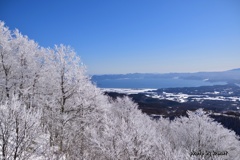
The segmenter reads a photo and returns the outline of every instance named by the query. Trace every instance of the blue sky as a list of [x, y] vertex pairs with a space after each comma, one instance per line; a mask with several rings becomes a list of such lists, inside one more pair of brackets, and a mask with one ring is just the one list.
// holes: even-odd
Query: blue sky
[[34, 40], [44, 47], [52, 47], [56, 44], [61, 44], [70, 45], [77, 53], [87, 67], [89, 74], [141, 73], [191, 72], [204, 71], [221, 71], [240, 67], [240, 0], [64, 0], [0, 0], [0, 20], [4, 21], [11, 30], [17, 28], [25, 35]]

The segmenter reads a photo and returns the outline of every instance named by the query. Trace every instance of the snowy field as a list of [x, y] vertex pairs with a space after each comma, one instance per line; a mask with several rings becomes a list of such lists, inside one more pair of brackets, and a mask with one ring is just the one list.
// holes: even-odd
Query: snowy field
[[155, 91], [158, 89], [137, 89], [123, 88], [102, 88], [102, 91], [107, 92], [114, 92], [127, 94], [131, 94], [146, 93], [151, 92], [155, 90]]
[[[116, 88], [102, 88], [102, 91], [107, 92], [113, 92], [127, 94], [127, 95], [132, 94], [136, 94], [143, 93], [147, 96], [153, 98], [170, 100], [182, 103], [190, 101], [200, 101], [207, 100], [226, 101], [231, 101], [233, 102], [240, 101], [240, 97], [236, 96], [218, 96], [219, 92], [207, 92], [203, 94], [199, 95], [194, 95], [179, 93], [172, 93], [164, 92], [161, 94], [157, 94], [156, 89], [138, 89]], [[229, 94], [231, 94], [230, 92]]]

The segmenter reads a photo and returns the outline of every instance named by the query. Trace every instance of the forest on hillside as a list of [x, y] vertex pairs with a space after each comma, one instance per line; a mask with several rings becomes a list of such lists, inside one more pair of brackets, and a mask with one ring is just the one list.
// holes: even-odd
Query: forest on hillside
[[106, 95], [92, 83], [86, 72], [86, 68], [71, 47], [63, 45], [57, 45], [53, 48], [45, 48], [41, 47], [34, 41], [23, 35], [17, 30], [11, 31], [5, 26], [4, 22], [0, 22], [0, 159], [9, 160], [27, 160], [29, 159], [46, 160], [162, 160], [221, 159], [240, 160], [240, 141], [238, 136], [232, 131], [223, 127], [221, 124], [215, 121], [206, 113], [201, 109], [194, 111], [188, 111], [187, 116], [178, 117], [171, 121], [166, 118], [162, 118], [155, 120], [140, 111], [137, 104], [133, 102], [130, 98], [126, 96], [113, 99]]

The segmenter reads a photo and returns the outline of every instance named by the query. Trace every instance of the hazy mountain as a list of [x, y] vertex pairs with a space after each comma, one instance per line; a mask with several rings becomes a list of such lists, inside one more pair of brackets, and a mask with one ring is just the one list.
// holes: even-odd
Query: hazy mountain
[[94, 75], [92, 76], [92, 80], [96, 82], [98, 81], [110, 79], [110, 80], [119, 79], [146, 79], [165, 78], [184, 79], [198, 80], [211, 81], [215, 81], [213, 82], [220, 81], [231, 83], [240, 83], [240, 68], [236, 68], [238, 69], [226, 70], [228, 71], [214, 72], [206, 72], [186, 73], [163, 73], [165, 74], [157, 73], [139, 73], [119, 74], [112, 74], [98, 75]]
[[230, 71], [239, 71], [240, 73], [240, 68], [235, 69], [229, 70]]

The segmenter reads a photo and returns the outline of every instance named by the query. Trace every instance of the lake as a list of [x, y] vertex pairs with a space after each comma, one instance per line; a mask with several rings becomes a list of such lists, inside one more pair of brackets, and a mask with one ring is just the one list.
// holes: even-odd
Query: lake
[[191, 80], [168, 78], [151, 78], [153, 79], [147, 78], [140, 78], [136, 79], [109, 79], [99, 80], [94, 82], [98, 87], [103, 88], [147, 88], [167, 88], [186, 87], [193, 87], [206, 86], [219, 85], [223, 85], [227, 83], [223, 82], [212, 82], [200, 80]]

